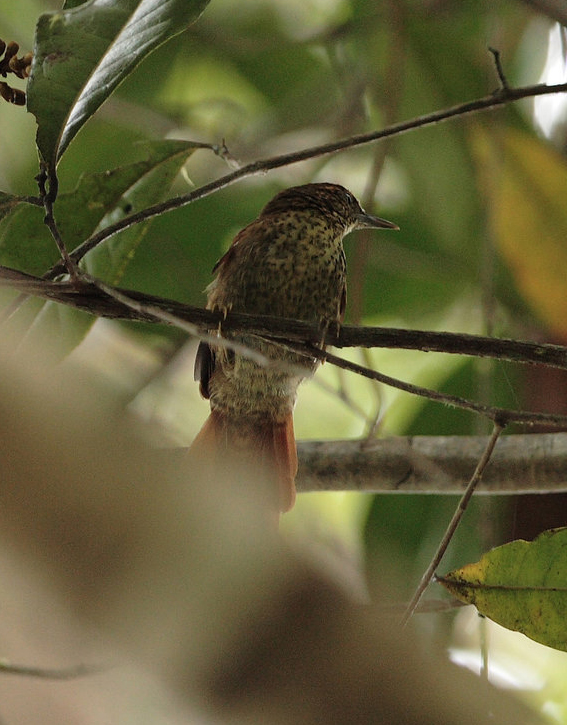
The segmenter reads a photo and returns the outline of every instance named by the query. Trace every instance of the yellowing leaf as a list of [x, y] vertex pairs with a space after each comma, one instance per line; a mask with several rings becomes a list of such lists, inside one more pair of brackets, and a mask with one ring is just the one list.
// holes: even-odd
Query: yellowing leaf
[[504, 135], [493, 138], [477, 130], [473, 138], [482, 166], [483, 189], [488, 196], [493, 229], [498, 247], [516, 281], [518, 289], [538, 317], [552, 330], [562, 337], [567, 337], [567, 161], [548, 144], [531, 134], [509, 128]]
[[534, 640], [556, 649], [567, 651], [567, 527], [544, 532], [532, 542], [520, 540], [495, 548], [483, 556], [479, 562], [468, 565], [436, 579], [460, 600], [476, 606], [479, 612], [505, 627], [522, 633]]

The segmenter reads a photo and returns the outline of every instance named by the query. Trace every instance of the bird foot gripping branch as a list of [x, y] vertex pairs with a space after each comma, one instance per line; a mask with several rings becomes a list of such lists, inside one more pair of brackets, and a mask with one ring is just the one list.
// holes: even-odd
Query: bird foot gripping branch
[[[320, 183], [293, 187], [279, 193], [266, 205], [257, 218], [237, 234], [228, 250], [212, 270], [218, 274], [208, 288], [208, 310], [222, 309], [251, 314], [263, 314], [320, 323], [323, 330], [337, 329], [343, 319], [346, 305], [346, 260], [342, 240], [351, 231], [364, 228], [398, 229], [396, 224], [365, 213], [353, 195], [341, 185]], [[231, 470], [230, 461], [242, 463], [267, 481], [270, 509], [283, 513], [294, 505], [297, 458], [293, 424], [293, 411], [298, 387], [303, 378], [315, 371], [318, 362], [270, 342], [247, 335], [233, 333], [232, 338], [282, 364], [264, 367], [243, 356], [201, 341], [195, 362], [195, 379], [199, 381], [202, 395], [210, 400], [211, 414], [190, 448], [194, 455], [199, 455], [211, 466]]]

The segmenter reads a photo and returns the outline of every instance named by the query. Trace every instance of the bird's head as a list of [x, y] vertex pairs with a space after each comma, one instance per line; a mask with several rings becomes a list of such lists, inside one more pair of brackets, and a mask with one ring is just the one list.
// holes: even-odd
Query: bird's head
[[356, 229], [370, 228], [399, 230], [396, 224], [381, 218], [368, 214], [361, 208], [360, 204], [353, 194], [341, 185], [329, 183], [312, 183], [286, 189], [276, 195], [264, 208], [260, 214], [260, 218], [273, 215], [297, 212], [310, 212], [316, 217], [322, 217], [326, 222], [338, 227], [344, 235]]

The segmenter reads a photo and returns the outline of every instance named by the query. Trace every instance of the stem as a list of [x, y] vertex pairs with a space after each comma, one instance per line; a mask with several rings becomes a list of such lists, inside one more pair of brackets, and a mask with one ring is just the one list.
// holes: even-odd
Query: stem
[[413, 596], [402, 618], [402, 626], [405, 626], [413, 614], [424, 592], [432, 580], [436, 570], [444, 555], [464, 514], [474, 492], [492, 455], [495, 446], [503, 430], [503, 424], [495, 422], [491, 436], [463, 495], [440, 543]]

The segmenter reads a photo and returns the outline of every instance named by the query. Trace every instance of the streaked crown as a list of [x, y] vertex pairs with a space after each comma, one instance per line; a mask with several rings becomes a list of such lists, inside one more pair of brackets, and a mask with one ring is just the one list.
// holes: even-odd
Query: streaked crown
[[353, 229], [362, 228], [381, 228], [398, 229], [397, 225], [383, 219], [366, 214], [353, 194], [341, 185], [329, 183], [311, 183], [286, 189], [276, 195], [264, 208], [258, 218], [294, 212], [309, 212], [323, 217], [329, 222], [341, 227], [345, 233]]

